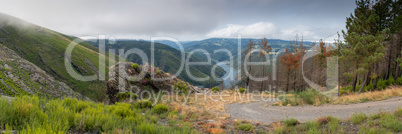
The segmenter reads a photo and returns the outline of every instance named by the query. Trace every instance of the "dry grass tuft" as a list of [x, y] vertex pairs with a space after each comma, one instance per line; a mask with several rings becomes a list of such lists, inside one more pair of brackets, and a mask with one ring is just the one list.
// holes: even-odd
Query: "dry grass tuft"
[[341, 96], [332, 102], [334, 104], [339, 104], [352, 103], [356, 103], [370, 101], [375, 101], [387, 99], [389, 98], [398, 96], [402, 96], [402, 87], [398, 87], [392, 86], [393, 87], [389, 87], [385, 90], [379, 91], [366, 92], [358, 94], [353, 94]]

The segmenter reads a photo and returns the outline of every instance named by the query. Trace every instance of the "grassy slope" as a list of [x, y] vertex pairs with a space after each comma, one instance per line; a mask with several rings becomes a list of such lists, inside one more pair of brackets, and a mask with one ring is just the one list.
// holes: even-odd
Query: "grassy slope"
[[[58, 98], [68, 97], [81, 98], [79, 94], [73, 91], [67, 86], [65, 84], [53, 79], [53, 77], [48, 75], [42, 70], [41, 70], [31, 63], [23, 59], [16, 54], [11, 50], [4, 46], [5, 45], [0, 44], [0, 82], [0, 93], [9, 96], [27, 95], [32, 93], [39, 96], [43, 97]], [[5, 67], [7, 64], [8, 68]]]
[[[74, 38], [62, 34], [36, 25], [28, 23], [24, 21], [4, 14], [0, 14], [0, 43], [13, 50], [22, 57], [33, 63], [57, 79], [67, 84], [74, 90], [93, 99], [98, 99], [104, 98], [105, 93], [102, 91], [105, 89], [105, 85], [100, 81], [84, 82], [76, 80], [67, 72], [64, 63], [64, 54], [67, 47]], [[98, 53], [94, 47], [86, 43], [81, 43], [75, 47], [72, 54], [72, 62], [77, 72], [86, 75], [90, 75], [97, 74], [99, 62]], [[102, 59], [106, 57], [106, 63], [109, 63], [109, 57], [102, 55]]]
[[[155, 43], [155, 66], [158, 67], [165, 72], [170, 72], [168, 73], [175, 74], [179, 70], [181, 61], [181, 52], [169, 46], [159, 43]], [[149, 61], [151, 57], [151, 43], [147, 41], [117, 41], [115, 44], [111, 45], [110, 44], [106, 45], [106, 50], [113, 49], [117, 50], [122, 49], [127, 51], [133, 48], [137, 48], [141, 50], [146, 54]], [[210, 65], [193, 65], [189, 66], [190, 71], [193, 76], [197, 78], [204, 78], [210, 76], [211, 71], [214, 64]], [[211, 77], [211, 79], [206, 81], [196, 81], [190, 78], [185, 70], [185, 67], [183, 67], [183, 72], [177, 77], [191, 84], [198, 86], [198, 85], [208, 87], [216, 86], [220, 83], [216, 81]], [[143, 64], [141, 58], [135, 54], [127, 56], [127, 60], [136, 63]], [[203, 62], [208, 61], [201, 57], [197, 57], [195, 54], [190, 57], [190, 62]], [[218, 67], [215, 72], [219, 76], [223, 76], [225, 72], [222, 68]], [[93, 46], [97, 46], [95, 42]]]
[[173, 134], [176, 133], [180, 134], [185, 133], [197, 133], [191, 127], [189, 123], [181, 121], [176, 124], [176, 119], [173, 124], [168, 122], [170, 126], [166, 126], [159, 123], [158, 122], [165, 119], [171, 110], [164, 104], [158, 104], [153, 107], [151, 102], [141, 104], [150, 104], [145, 107], [141, 107], [138, 102], [133, 104], [127, 103], [118, 103], [114, 105], [105, 105], [102, 103], [96, 103], [89, 101], [80, 101], [76, 99], [66, 98], [62, 100], [58, 99], [50, 100], [33, 96], [25, 96], [21, 97], [17, 97], [10, 101], [0, 98], [0, 127], [0, 131], [16, 130], [20, 133], [83, 133], [87, 132], [91, 133], [95, 132], [114, 133], [145, 133], [150, 134], [169, 133]]

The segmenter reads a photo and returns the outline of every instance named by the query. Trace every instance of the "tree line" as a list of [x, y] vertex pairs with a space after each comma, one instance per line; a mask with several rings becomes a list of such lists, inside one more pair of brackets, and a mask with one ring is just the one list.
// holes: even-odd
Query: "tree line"
[[[243, 66], [242, 76], [244, 76], [238, 85], [245, 87], [253, 91], [258, 90], [279, 89], [287, 91], [304, 91], [308, 86], [303, 77], [302, 70], [305, 77], [321, 86], [325, 86], [327, 66], [326, 57], [337, 56], [339, 61], [338, 70], [340, 87], [350, 87], [351, 92], [359, 92], [379, 89], [378, 84], [381, 81], [391, 79], [395, 82], [401, 75], [400, 67], [402, 66], [401, 48], [402, 44], [402, 18], [401, 13], [402, 1], [394, 0], [356, 0], [356, 7], [349, 17], [346, 18], [346, 30], [342, 30], [343, 42], [339, 38], [333, 43], [326, 44], [323, 40], [316, 43], [306, 44], [303, 41], [303, 37], [296, 36], [295, 40], [290, 42], [291, 46], [274, 58], [267, 59], [263, 54], [273, 51], [265, 37], [258, 42], [250, 41], [243, 53], [243, 58], [246, 62], [270, 60], [273, 64], [255, 65], [247, 65]], [[302, 58], [306, 55], [307, 51], [305, 45], [310, 47], [310, 53], [315, 53], [315, 56], [309, 58], [302, 64]], [[268, 80], [256, 81], [250, 78], [262, 78], [268, 76]], [[251, 56], [245, 56], [250, 53]]]

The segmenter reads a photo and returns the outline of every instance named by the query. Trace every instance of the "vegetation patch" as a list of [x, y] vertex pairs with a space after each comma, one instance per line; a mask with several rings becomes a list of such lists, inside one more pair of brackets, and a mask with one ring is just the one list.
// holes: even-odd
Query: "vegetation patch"
[[219, 87], [216, 86], [211, 89], [211, 90], [216, 93], [217, 92], [219, 92]]
[[[17, 97], [10, 101], [0, 98], [0, 125], [0, 131], [9, 130], [16, 130], [20, 133], [90, 133], [96, 131], [102, 133], [145, 133], [149, 134], [170, 133], [197, 133], [193, 129], [187, 126], [181, 126], [169, 127], [157, 123], [158, 117], [157, 115], [150, 115], [149, 119], [142, 115], [143, 110], [132, 106], [132, 104], [124, 103], [117, 103], [114, 105], [105, 105], [101, 103], [97, 103], [68, 98], [62, 100], [58, 99], [54, 100], [43, 99], [36, 96], [23, 96], [21, 97]], [[3, 125], [7, 126], [4, 129]]]
[[366, 114], [362, 113], [358, 113], [360, 114], [353, 114], [351, 120], [350, 118], [351, 123], [355, 124], [359, 124], [366, 120], [367, 118]]
[[291, 118], [289, 119], [284, 120], [284, 124], [288, 127], [294, 126], [300, 123], [299, 122], [297, 119]]
[[133, 63], [132, 66], [133, 69], [137, 70], [139, 67], [140, 66], [136, 63]]
[[238, 90], [241, 94], [242, 93], [246, 92], [246, 89], [241, 87], [240, 86]]
[[167, 113], [166, 112], [168, 111], [168, 107], [166, 105], [162, 104], [156, 104], [153, 109], [153, 112], [157, 114]]
[[152, 108], [153, 105], [151, 101], [149, 100], [140, 100], [136, 102], [135, 101], [134, 106], [137, 108], [143, 109], [146, 108]]

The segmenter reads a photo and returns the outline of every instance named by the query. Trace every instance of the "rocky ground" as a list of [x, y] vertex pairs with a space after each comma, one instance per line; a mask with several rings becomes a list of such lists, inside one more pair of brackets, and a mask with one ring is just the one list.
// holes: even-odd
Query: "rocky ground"
[[[22, 58], [13, 51], [4, 46], [0, 44], [0, 72], [6, 77], [3, 79], [11, 79], [18, 87], [27, 92], [31, 94], [42, 95], [44, 96], [60, 98], [65, 97], [74, 97], [81, 98], [80, 94], [74, 91], [68, 86], [64, 83], [56, 80], [51, 76], [50, 76], [44, 71], [30, 62]], [[4, 80], [0, 78], [0, 82], [1, 82], [11, 89], [13, 93], [17, 91], [12, 87]], [[9, 95], [2, 89], [0, 89], [0, 94]]]

